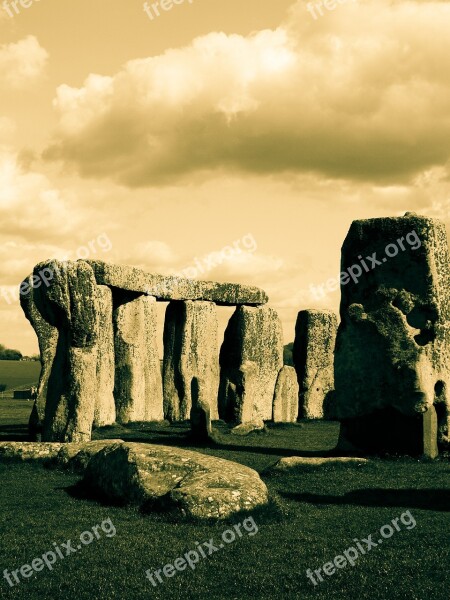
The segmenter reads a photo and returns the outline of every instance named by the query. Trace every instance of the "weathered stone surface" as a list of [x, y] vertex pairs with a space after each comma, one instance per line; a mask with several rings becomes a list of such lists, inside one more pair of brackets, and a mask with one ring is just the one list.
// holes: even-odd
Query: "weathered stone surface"
[[119, 439], [109, 439], [107, 440], [99, 440], [83, 443], [73, 443], [60, 445], [61, 447], [54, 458], [54, 462], [58, 467], [70, 469], [74, 471], [82, 473], [85, 469], [91, 458], [101, 450], [112, 445], [123, 443], [123, 441]]
[[[341, 321], [338, 332], [335, 360], [335, 394], [334, 409], [336, 416], [342, 420], [342, 431], [347, 440], [363, 447], [367, 443], [383, 451], [390, 442], [389, 451], [397, 451], [395, 434], [402, 442], [402, 450], [413, 452], [423, 445], [423, 429], [421, 420], [416, 418], [434, 404], [438, 413], [440, 442], [448, 441], [449, 402], [448, 393], [449, 377], [450, 316], [449, 256], [445, 226], [439, 221], [407, 213], [404, 217], [375, 219], [353, 222], [342, 248], [342, 269], [358, 264], [368, 256], [376, 259], [375, 267], [367, 258], [368, 271], [360, 266], [361, 273], [357, 283], [352, 280], [342, 286]], [[396, 421], [397, 431], [390, 424]], [[401, 435], [409, 429], [409, 435]]]
[[281, 459], [274, 465], [269, 468], [268, 471], [273, 472], [282, 472], [294, 470], [316, 469], [326, 467], [343, 465], [348, 466], [358, 467], [369, 463], [369, 460], [365, 458], [355, 457], [313, 457], [309, 458], [293, 456], [295, 457], [286, 457]]
[[190, 412], [190, 416], [191, 432], [194, 439], [204, 442], [211, 439], [212, 431], [210, 408], [207, 398], [203, 397], [201, 392], [200, 385], [198, 378], [194, 377], [191, 383], [191, 394], [192, 404]]
[[198, 401], [203, 406], [208, 405], [211, 419], [218, 419], [219, 360], [218, 355], [218, 323], [216, 306], [210, 302], [174, 301], [169, 304], [166, 310], [166, 314], [164, 330], [164, 353], [163, 376], [164, 402], [164, 417], [172, 421], [189, 420], [192, 406], [192, 382], [195, 377], [197, 381], [198, 393]]
[[246, 361], [238, 368], [228, 368], [226, 370], [221, 370], [221, 377], [219, 391], [219, 417], [227, 422], [238, 423], [263, 422], [260, 416], [260, 400], [258, 382], [259, 367], [254, 361]]
[[151, 274], [130, 266], [114, 265], [95, 260], [89, 261], [95, 273], [97, 283], [135, 292], [142, 292], [155, 297], [159, 300], [202, 300], [214, 302], [220, 305], [256, 305], [265, 304], [268, 299], [266, 293], [259, 288], [229, 283], [220, 283], [208, 281], [202, 281], [171, 276], [166, 276]]
[[281, 323], [276, 311], [268, 307], [238, 307], [232, 316], [226, 329], [223, 343], [220, 352], [220, 364], [221, 368], [219, 398], [219, 414], [221, 419], [238, 423], [249, 421], [272, 420], [272, 407], [276, 381], [283, 364], [283, 344]]
[[115, 387], [114, 392], [116, 404], [116, 418], [119, 423], [127, 423], [133, 421], [163, 421], [163, 399], [161, 371], [156, 339], [156, 308], [155, 299], [149, 296], [141, 296], [119, 305], [114, 312], [115, 346]]
[[104, 448], [91, 459], [85, 472], [84, 482], [94, 491], [111, 500], [129, 502], [150, 508], [155, 504], [168, 510], [178, 510], [180, 514], [205, 519], [223, 519], [245, 510], [251, 510], [268, 502], [268, 491], [256, 471], [237, 463], [178, 448], [147, 444], [123, 443]]
[[273, 422], [296, 422], [299, 410], [299, 389], [296, 372], [294, 368], [286, 365], [279, 372], [275, 388], [273, 407]]
[[108, 446], [124, 442], [119, 439], [112, 439], [110, 440], [100, 440], [82, 443], [34, 442], [4, 442], [0, 443], [0, 460], [44, 462], [62, 468], [69, 468], [78, 472], [83, 472], [89, 461], [97, 452]]
[[230, 432], [232, 435], [241, 436], [246, 436], [252, 433], [264, 431], [265, 427], [264, 421], [260, 421], [250, 422], [245, 422], [238, 425], [232, 428]]
[[44, 461], [56, 458], [56, 457], [64, 444], [60, 443], [26, 442], [0, 442], [0, 460], [29, 461]]
[[[25, 315], [35, 331], [38, 339], [40, 354], [41, 369], [37, 391], [37, 397], [34, 403], [29, 424], [29, 430], [31, 438], [35, 440], [41, 437], [43, 424], [45, 415], [45, 410], [49, 381], [51, 374], [56, 353], [59, 334], [56, 326], [50, 324], [41, 314], [42, 300], [43, 292], [37, 287], [33, 287], [33, 275], [28, 276], [21, 285], [20, 303]], [[39, 269], [36, 266], [35, 272]], [[52, 276], [52, 272], [47, 273]]]
[[98, 338], [97, 369], [97, 381], [98, 387], [95, 399], [94, 420], [93, 424], [95, 427], [109, 425], [114, 423], [116, 418], [116, 413], [114, 395], [115, 369], [115, 362], [113, 320], [113, 309], [112, 294], [110, 288], [103, 286], [97, 286], [98, 300], [98, 325], [99, 329]]
[[422, 419], [423, 435], [423, 456], [433, 459], [438, 456], [439, 452], [437, 440], [438, 440], [438, 424], [436, 411], [434, 406], [431, 406], [423, 415]]
[[30, 315], [41, 345], [44, 349], [44, 361], [45, 367], [39, 385], [38, 399], [30, 421], [31, 430], [42, 430], [42, 441], [60, 441], [65, 442], [90, 440], [96, 392], [97, 341], [98, 331], [97, 287], [92, 269], [84, 261], [66, 262], [53, 261], [36, 265], [34, 272], [35, 276], [44, 269], [52, 273], [47, 285], [41, 285], [25, 296], [22, 303], [25, 313]]
[[337, 330], [337, 316], [330, 310], [314, 310], [310, 309], [300, 311], [297, 318], [293, 351], [293, 357], [299, 384], [299, 418], [314, 419], [324, 418], [324, 404], [334, 388], [334, 353]]

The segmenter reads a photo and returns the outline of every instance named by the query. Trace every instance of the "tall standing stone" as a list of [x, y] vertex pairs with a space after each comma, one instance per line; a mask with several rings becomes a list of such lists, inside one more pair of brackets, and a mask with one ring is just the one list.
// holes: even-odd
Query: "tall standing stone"
[[301, 310], [298, 314], [295, 331], [295, 340], [293, 348], [293, 358], [299, 382], [299, 418], [314, 419], [324, 418], [324, 404], [334, 388], [334, 353], [337, 329], [337, 316], [330, 310], [313, 310]]
[[272, 419], [274, 391], [278, 374], [283, 365], [283, 340], [281, 322], [275, 310], [266, 306], [260, 307], [239, 306], [232, 316], [226, 329], [220, 353], [220, 364], [221, 368], [219, 398], [219, 414], [222, 419], [238, 423]]
[[114, 394], [115, 366], [114, 337], [113, 322], [113, 306], [111, 289], [106, 286], [97, 286], [98, 300], [98, 324], [99, 328], [98, 341], [97, 374], [97, 392], [95, 400], [94, 423], [95, 427], [114, 424], [116, 417]]
[[162, 379], [156, 337], [157, 318], [155, 297], [142, 295], [134, 298], [123, 297], [114, 311], [115, 353], [115, 386], [114, 393], [116, 402], [117, 422], [126, 423], [133, 421], [159, 421], [163, 419]]
[[219, 384], [218, 329], [217, 309], [214, 303], [203, 301], [173, 301], [167, 306], [164, 329], [164, 361], [163, 365], [164, 411], [165, 417], [172, 421], [186, 420], [190, 419], [192, 404], [192, 381], [197, 380], [198, 396], [204, 404], [208, 404], [211, 419], [218, 419], [218, 405], [217, 401]]
[[285, 365], [280, 371], [276, 382], [273, 405], [273, 422], [296, 422], [298, 417], [299, 405], [299, 389], [296, 372], [293, 367]]
[[[46, 402], [50, 379], [56, 354], [59, 335], [58, 328], [47, 321], [43, 316], [41, 310], [45, 315], [43, 304], [43, 291], [33, 285], [39, 281], [33, 281], [34, 273], [24, 280], [21, 285], [20, 299], [21, 305], [26, 317], [29, 321], [37, 335], [40, 353], [41, 370], [37, 390], [37, 395], [32, 410], [29, 423], [29, 431], [31, 439], [34, 441], [41, 439], [45, 413]], [[40, 265], [36, 265], [35, 272], [40, 271]]]
[[449, 256], [445, 225], [439, 221], [407, 213], [404, 217], [373, 219], [353, 222], [342, 247], [342, 272], [347, 271], [349, 277], [341, 277], [341, 323], [338, 331], [335, 362], [335, 414], [342, 421], [341, 442], [372, 450], [419, 454], [435, 446], [433, 420], [425, 411], [436, 409], [440, 442], [448, 442], [450, 362], [450, 293]]
[[29, 423], [32, 434], [39, 429], [42, 435], [42, 441], [76, 442], [89, 441], [94, 414], [94, 405], [97, 389], [96, 373], [97, 363], [98, 311], [97, 287], [91, 267], [83, 261], [73, 262], [52, 262], [38, 264], [34, 271], [34, 278], [44, 271], [52, 274], [46, 278], [47, 284], [42, 283], [23, 299], [22, 306], [29, 315], [39, 339], [43, 369], [39, 385], [38, 398]]

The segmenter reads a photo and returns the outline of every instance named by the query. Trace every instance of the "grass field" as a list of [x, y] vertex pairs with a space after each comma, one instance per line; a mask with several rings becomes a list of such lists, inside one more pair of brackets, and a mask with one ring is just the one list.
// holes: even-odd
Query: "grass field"
[[[26, 464], [0, 464], [1, 491], [0, 506], [2, 517], [0, 528], [2, 544], [0, 571], [17, 569], [69, 539], [75, 542], [81, 533], [110, 518], [117, 532], [113, 538], [103, 537], [55, 564], [52, 571], [45, 569], [11, 588], [4, 579], [0, 579], [0, 597], [7, 599], [50, 600], [57, 598], [76, 600], [216, 599], [393, 600], [449, 600], [450, 467], [448, 459], [442, 458], [433, 462], [394, 458], [389, 460], [373, 460], [367, 466], [331, 468], [270, 476], [262, 473], [273, 499], [270, 509], [254, 514], [259, 533], [251, 537], [246, 535], [198, 563], [195, 571], [188, 569], [154, 587], [145, 577], [145, 571], [159, 569], [196, 547], [196, 542], [217, 541], [230, 523], [202, 524], [190, 522], [172, 522], [161, 514], [142, 515], [136, 509], [102, 505], [76, 496], [73, 487], [79, 477]], [[221, 428], [223, 443], [208, 448], [190, 445], [190, 449], [238, 461], [262, 472], [282, 456], [327, 453], [335, 444], [339, 429], [336, 423], [313, 422], [292, 426], [272, 427], [268, 433], [239, 438], [227, 434], [225, 426]], [[340, 569], [315, 587], [306, 576], [306, 569], [318, 569], [351, 546], [372, 534], [376, 542], [380, 537], [379, 529], [409, 509], [417, 525], [409, 530], [403, 526], [388, 539], [357, 560], [355, 565]], [[127, 428], [113, 427], [96, 430], [94, 437], [108, 437], [189, 446], [186, 427], [136, 426]], [[9, 435], [23, 431], [32, 403], [3, 401], [0, 419], [0, 433]]]
[[8, 390], [25, 388], [35, 384], [37, 384], [41, 367], [40, 362], [16, 361], [8, 361], [0, 360], [0, 384], [6, 384]]

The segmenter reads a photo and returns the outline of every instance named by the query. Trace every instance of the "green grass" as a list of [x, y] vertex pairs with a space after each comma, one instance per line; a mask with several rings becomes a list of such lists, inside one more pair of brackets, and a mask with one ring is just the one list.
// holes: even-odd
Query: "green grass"
[[8, 361], [0, 360], [0, 383], [8, 385], [7, 386], [6, 390], [26, 388], [37, 384], [39, 377], [41, 367], [40, 362], [30, 361]]
[[[373, 600], [447, 600], [449, 596], [449, 541], [450, 469], [448, 459], [428, 462], [404, 459], [374, 460], [362, 467], [339, 467], [270, 476], [263, 474], [274, 502], [269, 510], [256, 513], [254, 518], [260, 530], [252, 537], [246, 535], [200, 562], [195, 571], [182, 571], [154, 589], [145, 576], [145, 569], [159, 569], [195, 547], [196, 542], [217, 541], [229, 523], [201, 524], [190, 522], [173, 522], [161, 515], [143, 515], [133, 508], [118, 508], [75, 497], [71, 489], [79, 477], [29, 464], [0, 464], [1, 495], [0, 500], [1, 522], [0, 529], [1, 549], [0, 572], [16, 569], [68, 539], [75, 540], [82, 532], [110, 517], [117, 531], [116, 536], [109, 539], [104, 536], [78, 552], [56, 563], [52, 572], [45, 569], [11, 589], [4, 579], [0, 579], [0, 597], [5, 599], [50, 600], [62, 598], [69, 600], [211, 599], [236, 599]], [[221, 428], [222, 444], [207, 448], [189, 445], [191, 449], [235, 460], [261, 471], [284, 455], [325, 453], [333, 447], [339, 430], [336, 423], [314, 422], [295, 426], [270, 428], [268, 433], [239, 438], [229, 435], [225, 427]], [[401, 530], [359, 559], [354, 567], [347, 566], [315, 587], [306, 578], [305, 569], [317, 569], [353, 544], [372, 533], [377, 541], [379, 529], [409, 509], [418, 524], [408, 531], [401, 523]], [[115, 437], [187, 446], [186, 427], [136, 426], [127, 428], [113, 427], [95, 431], [95, 437]], [[11, 425], [24, 426], [31, 405], [10, 405], [0, 418], [0, 432]]]

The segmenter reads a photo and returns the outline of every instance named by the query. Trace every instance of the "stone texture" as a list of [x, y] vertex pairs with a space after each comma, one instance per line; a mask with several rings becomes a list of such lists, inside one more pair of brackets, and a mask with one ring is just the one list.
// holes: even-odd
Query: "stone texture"
[[230, 320], [226, 329], [220, 353], [220, 364], [221, 368], [219, 396], [219, 416], [226, 421], [240, 423], [248, 421], [271, 420], [275, 386], [279, 371], [283, 366], [283, 344], [281, 323], [276, 311], [268, 307], [242, 307], [237, 308]]
[[96, 454], [89, 463], [85, 472], [84, 482], [93, 492], [111, 500], [137, 504], [148, 510], [152, 508], [175, 510], [182, 515], [205, 519], [223, 519], [234, 515], [243, 510], [251, 510], [268, 502], [268, 491], [256, 471], [237, 463], [178, 448], [147, 444], [124, 443], [107, 447]]
[[192, 404], [190, 412], [190, 416], [191, 432], [194, 439], [201, 442], [205, 442], [212, 439], [212, 429], [210, 407], [207, 398], [202, 397], [198, 378], [194, 377], [191, 383], [191, 392]]
[[123, 303], [119, 304], [114, 311], [115, 349], [115, 387], [114, 392], [116, 404], [117, 422], [124, 423], [135, 421], [163, 421], [163, 402], [161, 370], [156, 339], [156, 328], [157, 320], [155, 298], [148, 296], [140, 296], [133, 299], [122, 299]]
[[96, 427], [114, 424], [116, 417], [116, 412], [114, 396], [115, 372], [114, 334], [113, 325], [113, 308], [112, 293], [109, 287], [103, 286], [97, 286], [98, 300], [98, 325], [99, 329], [98, 338], [97, 369], [97, 383], [98, 387], [95, 399], [94, 419], [93, 424]]
[[[353, 222], [342, 248], [342, 269], [360, 262], [362, 258], [374, 256], [380, 263], [368, 270], [362, 272], [357, 284], [352, 280], [342, 286], [341, 317], [336, 346], [334, 414], [342, 421], [341, 438], [360, 447], [396, 452], [419, 453], [423, 450], [423, 424], [421, 415], [434, 404], [437, 410], [440, 442], [448, 442], [449, 403], [448, 394], [449, 377], [450, 307], [449, 257], [445, 225], [436, 220], [408, 213], [403, 217], [375, 219]], [[433, 445], [431, 438], [426, 444]]]
[[210, 417], [214, 420], [218, 419], [219, 360], [218, 355], [218, 323], [216, 306], [210, 302], [175, 301], [168, 304], [166, 311], [164, 334], [164, 363], [163, 368], [164, 416], [171, 421], [189, 420], [192, 406], [192, 380], [196, 378], [198, 391], [197, 400], [204, 408], [209, 407]]
[[259, 288], [229, 283], [220, 283], [208, 281], [202, 281], [171, 276], [166, 276], [151, 274], [130, 266], [114, 265], [91, 259], [89, 262], [93, 269], [98, 284], [105, 285], [134, 292], [142, 292], [155, 297], [159, 300], [202, 300], [214, 302], [220, 305], [256, 305], [265, 304], [268, 299], [266, 293]]
[[[37, 287], [33, 287], [33, 274], [24, 280], [22, 289], [23, 291], [20, 295], [21, 306], [26, 317], [35, 331], [38, 339], [40, 354], [41, 369], [37, 391], [37, 395], [32, 410], [29, 423], [29, 432], [32, 440], [37, 440], [41, 438], [43, 425], [45, 416], [45, 410], [49, 381], [51, 377], [56, 354], [59, 334], [56, 326], [52, 325], [42, 316], [41, 312], [43, 304], [43, 291]], [[39, 264], [35, 269], [35, 274], [38, 270]]]
[[293, 358], [299, 384], [299, 417], [309, 419], [319, 419], [324, 417], [324, 407], [334, 387], [334, 353], [337, 330], [337, 316], [330, 310], [314, 310], [310, 309], [300, 311], [297, 318], [293, 351]]
[[273, 405], [273, 422], [296, 422], [299, 410], [299, 389], [296, 372], [294, 368], [290, 366], [283, 366], [278, 375], [275, 389]]
[[37, 265], [34, 270], [35, 276], [44, 269], [51, 271], [52, 277], [48, 286], [42, 284], [23, 298], [22, 306], [34, 326], [41, 345], [44, 367], [39, 386], [38, 397], [30, 422], [31, 432], [42, 431], [42, 440], [68, 442], [90, 440], [96, 392], [97, 344], [98, 328], [97, 287], [92, 269], [84, 261], [66, 262], [53, 261]]
[[434, 406], [431, 406], [423, 415], [422, 419], [423, 433], [422, 437], [423, 439], [423, 455], [428, 458], [434, 459], [438, 456], [439, 452], [437, 440], [438, 440], [438, 424], [436, 411]]
[[84, 443], [32, 442], [4, 442], [0, 443], [0, 460], [5, 460], [39, 462], [44, 462], [48, 465], [66, 469], [69, 468], [77, 472], [83, 472], [89, 461], [97, 452], [108, 446], [124, 442], [119, 439], [114, 439], [110, 440], [98, 440]]
[[238, 425], [231, 429], [230, 434], [238, 436], [246, 436], [252, 433], [256, 432], [260, 432], [265, 430], [265, 426], [264, 421], [260, 421], [250, 422], [245, 422]]
[[368, 459], [357, 457], [313, 457], [309, 458], [293, 456], [295, 457], [286, 457], [281, 459], [274, 465], [269, 468], [268, 471], [273, 472], [284, 472], [298, 469], [303, 470], [317, 469], [318, 468], [339, 466], [343, 465], [356, 467], [364, 465], [369, 463]]
[[55, 459], [64, 444], [60, 443], [26, 442], [0, 442], [0, 460], [29, 461], [45, 461], [51, 459]]
[[83, 473], [92, 457], [100, 451], [107, 447], [118, 444], [123, 443], [123, 441], [119, 439], [109, 439], [107, 440], [99, 440], [83, 443], [75, 443], [59, 445], [61, 446], [54, 459], [53, 464], [61, 468], [69, 469], [79, 473]]

